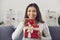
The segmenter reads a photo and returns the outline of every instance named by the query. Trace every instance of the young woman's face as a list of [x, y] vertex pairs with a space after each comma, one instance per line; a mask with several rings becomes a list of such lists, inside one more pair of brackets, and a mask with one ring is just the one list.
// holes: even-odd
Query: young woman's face
[[27, 15], [29, 18], [30, 19], [36, 19], [37, 14], [36, 9], [35, 7], [29, 7], [27, 11]]

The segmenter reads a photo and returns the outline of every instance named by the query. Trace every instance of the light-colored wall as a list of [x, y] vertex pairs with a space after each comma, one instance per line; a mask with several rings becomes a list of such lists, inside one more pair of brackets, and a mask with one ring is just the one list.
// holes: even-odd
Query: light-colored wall
[[0, 1], [0, 23], [2, 21], [2, 17], [1, 8], [1, 0]]
[[[0, 10], [1, 10], [1, 13], [3, 17], [2, 17], [3, 19], [6, 20], [5, 16], [6, 16], [6, 13], [8, 13], [9, 9], [13, 9], [14, 13], [17, 14], [15, 18], [18, 19], [21, 21], [23, 18], [21, 18], [22, 17], [24, 16], [25, 10], [28, 4], [30, 4], [30, 3], [37, 3], [39, 7], [40, 8], [41, 14], [42, 14], [43, 20], [46, 21], [46, 18], [45, 17], [47, 13], [48, 8], [49, 10], [53, 10], [57, 12], [57, 14], [60, 14], [60, 1], [59, 0], [1, 0], [1, 7], [0, 7], [1, 9]], [[17, 15], [19, 15], [17, 16]], [[18, 17], [18, 16], [20, 16]], [[20, 17], [20, 18], [19, 18]]]

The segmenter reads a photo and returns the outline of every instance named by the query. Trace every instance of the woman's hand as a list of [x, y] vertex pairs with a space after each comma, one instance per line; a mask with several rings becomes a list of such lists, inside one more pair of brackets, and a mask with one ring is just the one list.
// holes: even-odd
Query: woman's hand
[[29, 18], [25, 18], [24, 21], [24, 25], [27, 26], [27, 22], [28, 23], [30, 19]]
[[38, 36], [41, 40], [42, 38], [42, 34], [39, 30], [38, 35]]

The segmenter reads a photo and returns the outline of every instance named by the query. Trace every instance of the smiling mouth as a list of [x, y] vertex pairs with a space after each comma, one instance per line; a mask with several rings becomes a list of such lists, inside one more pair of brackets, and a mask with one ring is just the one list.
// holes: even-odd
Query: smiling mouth
[[30, 16], [30, 19], [34, 19], [36, 17], [34, 16]]

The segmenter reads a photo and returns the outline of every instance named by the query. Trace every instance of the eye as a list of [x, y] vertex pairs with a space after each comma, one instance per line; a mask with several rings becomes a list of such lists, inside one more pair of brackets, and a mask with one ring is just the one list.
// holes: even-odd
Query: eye
[[28, 12], [31, 12], [31, 10], [28, 10]]
[[36, 12], [36, 10], [33, 10], [33, 12]]

